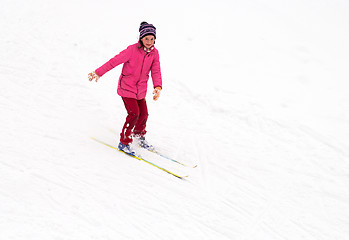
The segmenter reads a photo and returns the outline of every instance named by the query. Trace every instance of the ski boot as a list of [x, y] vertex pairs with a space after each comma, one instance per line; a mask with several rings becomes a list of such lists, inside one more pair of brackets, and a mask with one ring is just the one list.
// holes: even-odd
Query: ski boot
[[118, 146], [118, 149], [121, 151], [125, 152], [127, 154], [134, 156], [136, 156], [136, 153], [135, 152], [130, 145], [127, 145], [123, 144], [120, 142]]
[[141, 147], [150, 151], [154, 151], [155, 150], [154, 146], [153, 146], [147, 142], [147, 141], [144, 136], [135, 136], [136, 143]]

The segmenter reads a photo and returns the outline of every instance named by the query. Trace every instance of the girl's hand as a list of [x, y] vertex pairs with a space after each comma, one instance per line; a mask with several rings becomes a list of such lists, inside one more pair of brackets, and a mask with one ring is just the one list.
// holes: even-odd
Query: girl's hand
[[94, 71], [90, 73], [89, 72], [88, 77], [89, 81], [95, 80], [97, 82], [98, 81], [100, 77], [94, 72], [96, 71]]
[[153, 98], [154, 101], [158, 100], [159, 96], [160, 96], [161, 88], [162, 87], [156, 87], [153, 92], [154, 95]]

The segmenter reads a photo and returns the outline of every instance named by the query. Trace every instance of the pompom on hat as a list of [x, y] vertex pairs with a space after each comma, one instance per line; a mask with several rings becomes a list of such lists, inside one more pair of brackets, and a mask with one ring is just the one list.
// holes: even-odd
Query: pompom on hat
[[139, 39], [141, 39], [146, 36], [149, 35], [153, 35], [155, 38], [156, 40], [156, 28], [151, 24], [146, 23], [148, 22], [142, 22], [140, 25], [139, 29], [139, 33], [140, 33]]

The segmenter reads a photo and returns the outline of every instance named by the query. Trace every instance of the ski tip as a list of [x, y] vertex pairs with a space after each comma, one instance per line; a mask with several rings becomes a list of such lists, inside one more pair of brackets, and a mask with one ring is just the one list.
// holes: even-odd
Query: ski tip
[[181, 180], [186, 180], [186, 178], [190, 177], [187, 175], [185, 176], [180, 176], [177, 178], [183, 179]]

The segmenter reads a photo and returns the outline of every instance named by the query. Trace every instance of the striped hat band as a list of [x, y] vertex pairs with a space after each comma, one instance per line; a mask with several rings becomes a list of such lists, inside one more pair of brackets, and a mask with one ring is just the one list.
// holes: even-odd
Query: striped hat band
[[139, 39], [140, 38], [141, 39], [146, 36], [149, 35], [153, 35], [156, 39], [156, 28], [151, 24], [142, 24], [139, 29], [140, 35]]

